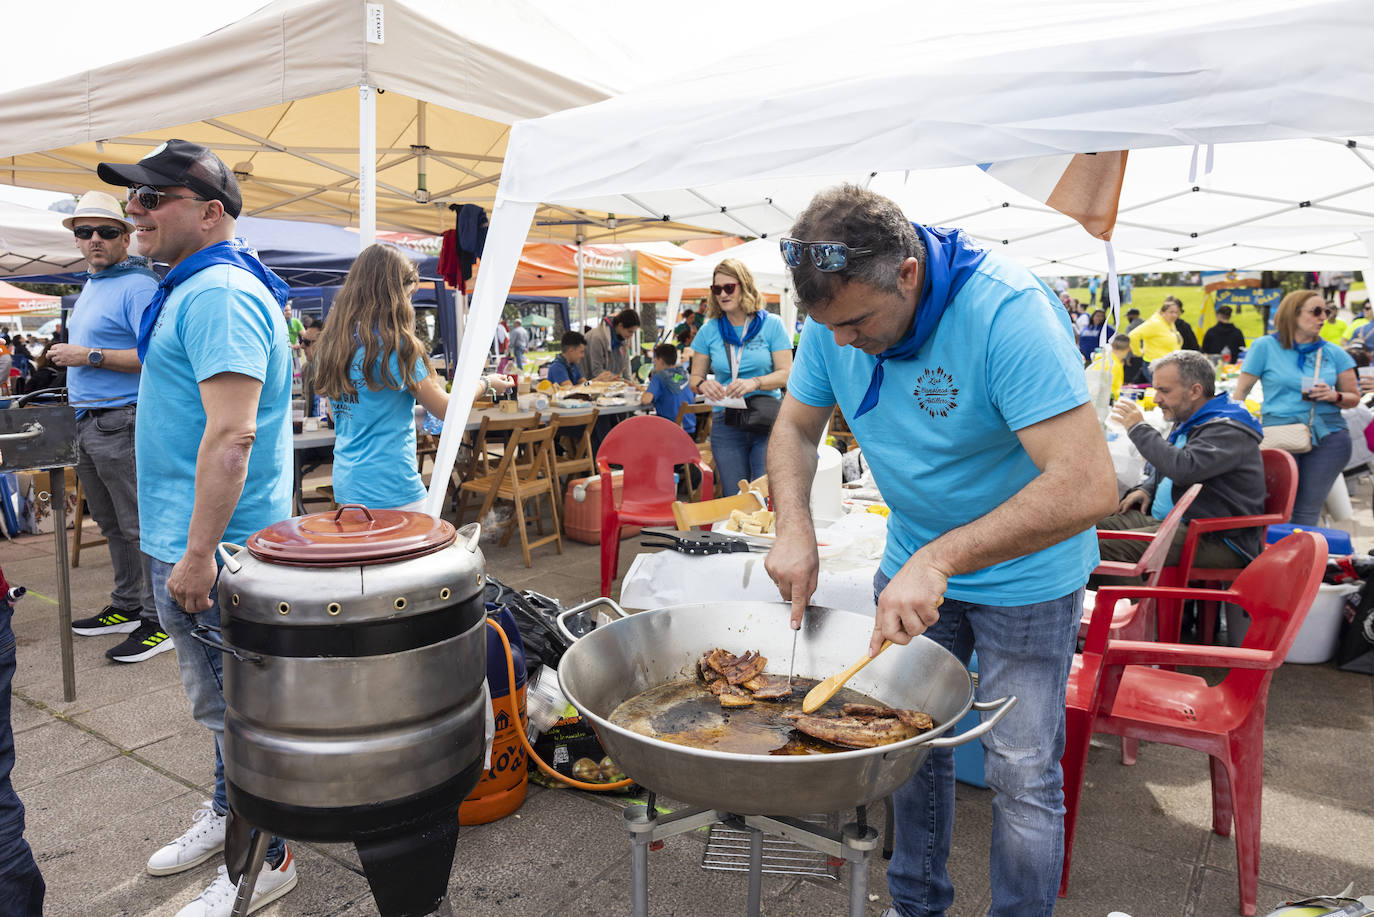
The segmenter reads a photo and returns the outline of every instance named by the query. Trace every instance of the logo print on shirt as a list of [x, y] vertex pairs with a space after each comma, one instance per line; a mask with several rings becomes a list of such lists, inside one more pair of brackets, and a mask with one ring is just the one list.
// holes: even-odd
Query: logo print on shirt
[[953, 376], [940, 367], [923, 370], [917, 381], [913, 394], [919, 407], [926, 411], [932, 417], [946, 417], [957, 405], [958, 388], [954, 384]]

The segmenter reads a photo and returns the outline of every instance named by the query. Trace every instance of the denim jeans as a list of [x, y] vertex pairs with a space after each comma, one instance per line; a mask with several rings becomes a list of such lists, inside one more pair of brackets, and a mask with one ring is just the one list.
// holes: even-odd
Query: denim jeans
[[[174, 565], [149, 557], [153, 589], [162, 630], [173, 639], [182, 683], [190, 703], [193, 718], [212, 732], [215, 751], [214, 789], [212, 803], [215, 812], [222, 815], [228, 811], [222, 749], [226, 703], [223, 694], [223, 654], [200, 643], [191, 636], [196, 624], [218, 627], [221, 621], [216, 587], [210, 592], [211, 607], [196, 615], [188, 614], [167, 592], [167, 582]], [[274, 837], [268, 851], [268, 861], [276, 862], [280, 858], [283, 844], [280, 838]]]
[[725, 424], [722, 415], [718, 413], [713, 420], [710, 437], [712, 452], [721, 479], [723, 496], [731, 496], [738, 493], [738, 481], [743, 480], [752, 481], [766, 474], [766, 455], [769, 437], [768, 433], [749, 433]]
[[1294, 456], [1298, 469], [1298, 486], [1292, 515], [1290, 520], [1293, 524], [1313, 526], [1317, 525], [1324, 502], [1336, 479], [1349, 461], [1352, 453], [1352, 445], [1349, 430], [1341, 429], [1332, 432], [1315, 444], [1309, 452]]
[[88, 412], [77, 421], [77, 438], [80, 449], [76, 470], [92, 517], [108, 542], [114, 577], [111, 605], [124, 610], [139, 609], [141, 618], [150, 623], [158, 623], [146, 556], [140, 551], [140, 531], [135, 456], [135, 406], [131, 406]]
[[[982, 741], [985, 753], [985, 776], [994, 793], [990, 864], [992, 896], [989, 917], [1048, 917], [1054, 910], [1062, 865], [1064, 808], [1060, 762], [1065, 740], [1065, 693], [1083, 606], [1082, 589], [1056, 600], [1020, 606], [981, 605], [945, 598], [937, 623], [924, 634], [967, 663], [975, 648], [979, 658], [978, 700], [985, 701], [1015, 694], [1019, 704]], [[954, 763], [951, 749], [933, 749], [911, 780], [895, 793], [895, 848], [888, 871], [889, 890], [901, 917], [943, 916], [953, 902], [953, 887], [947, 868], [954, 818]], [[875, 596], [887, 585], [888, 578], [879, 572], [874, 580]]]
[[13, 609], [9, 602], [0, 596], [0, 915], [7, 917], [41, 917], [45, 893], [45, 884], [28, 844], [24, 839], [24, 807], [12, 786], [10, 776], [16, 758], [11, 721], [11, 687], [16, 668], [16, 642], [11, 623]]

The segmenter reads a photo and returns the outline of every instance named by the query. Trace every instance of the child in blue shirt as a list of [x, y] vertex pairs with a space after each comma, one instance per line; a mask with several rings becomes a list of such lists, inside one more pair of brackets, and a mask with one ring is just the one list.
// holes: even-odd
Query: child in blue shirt
[[[652, 403], [657, 415], [675, 422], [681, 405], [694, 403], [694, 395], [688, 384], [688, 374], [678, 363], [678, 351], [673, 344], [663, 343], [653, 349], [654, 371], [641, 398], [641, 403], [646, 404]], [[683, 418], [683, 429], [690, 434], [694, 434], [696, 426], [695, 416], [689, 414]]]
[[561, 353], [548, 366], [547, 379], [556, 385], [569, 384], [575, 385], [583, 381], [583, 375], [579, 365], [586, 348], [586, 339], [580, 332], [568, 331], [560, 339]]

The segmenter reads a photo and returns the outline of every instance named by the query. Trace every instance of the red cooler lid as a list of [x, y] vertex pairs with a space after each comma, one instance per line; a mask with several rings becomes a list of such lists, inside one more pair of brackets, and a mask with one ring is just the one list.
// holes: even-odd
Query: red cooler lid
[[366, 565], [391, 562], [422, 556], [442, 549], [455, 542], [456, 530], [450, 523], [423, 513], [389, 509], [373, 510], [357, 504], [346, 504], [333, 511], [311, 514], [283, 520], [255, 533], [248, 539], [247, 548], [252, 555], [266, 562], [302, 566]]

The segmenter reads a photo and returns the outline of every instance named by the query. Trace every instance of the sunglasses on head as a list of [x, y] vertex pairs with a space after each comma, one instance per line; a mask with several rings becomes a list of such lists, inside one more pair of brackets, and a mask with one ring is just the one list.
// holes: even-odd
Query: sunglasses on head
[[831, 241], [807, 242], [784, 236], [780, 241], [780, 250], [785, 262], [792, 268], [800, 267], [808, 254], [813, 267], [823, 272], [838, 272], [846, 267], [851, 256], [872, 254], [872, 250], [851, 248], [844, 243]]
[[716, 296], [725, 295], [733, 295], [739, 287], [737, 283], [732, 282], [723, 284], [713, 284], [710, 288], [712, 294]]
[[73, 228], [73, 234], [78, 239], [87, 240], [96, 235], [105, 240], [113, 240], [123, 235], [124, 231], [118, 228], [110, 226], [101, 226], [97, 227], [87, 226], [78, 226]]
[[137, 201], [140, 207], [147, 211], [155, 210], [161, 203], [163, 198], [178, 200], [193, 200], [205, 203], [208, 199], [190, 195], [183, 195], [165, 192], [148, 185], [142, 185], [127, 188], [126, 202]]

